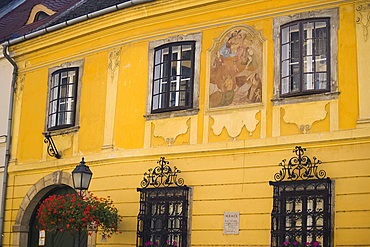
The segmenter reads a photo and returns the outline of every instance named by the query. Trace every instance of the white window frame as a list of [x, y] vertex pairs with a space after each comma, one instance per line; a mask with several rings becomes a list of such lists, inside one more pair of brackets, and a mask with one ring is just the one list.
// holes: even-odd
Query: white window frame
[[[338, 8], [331, 8], [329, 9], [317, 10], [304, 12], [286, 16], [277, 17], [273, 19], [274, 59], [274, 81], [273, 100], [272, 98], [273, 105], [280, 105], [296, 103], [316, 101], [337, 99], [339, 94], [338, 87], [338, 39], [339, 17], [339, 13]], [[281, 63], [280, 59], [281, 53], [281, 37], [280, 39], [281, 26], [294, 21], [308, 19], [312, 18], [330, 18], [330, 62], [330, 92], [321, 93], [315, 94], [301, 95], [289, 97], [280, 97], [281, 89]]]
[[[202, 32], [201, 32], [184, 35], [179, 35], [173, 36], [163, 39], [151, 41], [149, 42], [148, 59], [148, 71], [147, 94], [147, 100], [145, 120], [148, 121], [159, 119], [174, 117], [196, 115], [199, 110], [199, 92], [200, 70], [200, 57], [202, 45]], [[192, 108], [183, 110], [161, 112], [159, 113], [152, 113], [152, 103], [153, 81], [154, 59], [155, 48], [159, 47], [165, 44], [173, 43], [178, 42], [184, 42], [186, 41], [195, 41], [195, 45], [194, 64], [193, 86], [192, 93], [193, 91], [192, 100]]]

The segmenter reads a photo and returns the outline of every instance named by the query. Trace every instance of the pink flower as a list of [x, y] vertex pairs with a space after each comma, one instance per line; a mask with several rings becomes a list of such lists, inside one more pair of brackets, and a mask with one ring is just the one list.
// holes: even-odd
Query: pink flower
[[176, 246], [177, 246], [177, 242], [175, 241], [173, 241], [173, 245]]
[[297, 242], [293, 242], [293, 245], [297, 245]]
[[286, 245], [290, 244], [290, 242], [285, 242], [282, 244]]
[[315, 246], [313, 247], [317, 247], [319, 244], [316, 240], [313, 245]]

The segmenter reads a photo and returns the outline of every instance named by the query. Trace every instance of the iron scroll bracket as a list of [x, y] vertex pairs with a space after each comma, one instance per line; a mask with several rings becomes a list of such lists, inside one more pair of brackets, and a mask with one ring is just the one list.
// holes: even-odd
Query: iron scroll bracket
[[50, 155], [48, 156], [54, 157], [58, 159], [62, 158], [61, 157], [60, 153], [58, 151], [50, 134], [49, 133], [45, 133], [47, 134], [44, 134], [45, 140], [44, 138], [44, 143], [48, 144], [47, 151], [47, 153]]
[[156, 161], [159, 165], [152, 169], [152, 168], [148, 169], [148, 172], [146, 172], [145, 171], [143, 180], [141, 182], [141, 186], [142, 188], [146, 188], [150, 185], [156, 188], [161, 187], [159, 186], [168, 187], [172, 186], [183, 187], [184, 185], [184, 179], [182, 178], [178, 178], [178, 173], [182, 172], [175, 167], [171, 168], [168, 161], [165, 161], [165, 157], [161, 157], [159, 161]]
[[318, 170], [318, 164], [323, 163], [314, 156], [311, 160], [307, 155], [303, 155], [306, 149], [300, 146], [296, 146], [293, 151], [296, 155], [296, 157], [292, 157], [287, 163], [285, 158], [278, 166], [282, 166], [282, 170], [277, 173], [274, 176], [275, 181], [279, 182], [285, 179], [293, 181], [299, 180], [318, 179], [324, 179], [326, 176], [326, 172], [323, 170]]

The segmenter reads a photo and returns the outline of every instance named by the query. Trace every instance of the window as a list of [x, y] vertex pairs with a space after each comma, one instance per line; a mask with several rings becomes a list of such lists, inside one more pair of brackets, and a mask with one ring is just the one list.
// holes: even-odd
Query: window
[[318, 242], [323, 247], [329, 247], [331, 243], [331, 180], [327, 179], [317, 179], [313, 180], [275, 182], [270, 182], [274, 187], [273, 205], [271, 227], [271, 247], [282, 247], [284, 242], [297, 242], [301, 243], [312, 242]]
[[42, 11], [41, 11], [37, 13], [35, 17], [35, 20], [33, 21], [38, 21], [46, 18], [50, 16], [46, 13]]
[[188, 218], [189, 196], [189, 187], [182, 187], [154, 188], [137, 189], [140, 191], [140, 209], [138, 217], [137, 246], [145, 246], [146, 243], [151, 242], [159, 246], [163, 246], [166, 244], [181, 247], [186, 247], [188, 240]]
[[52, 132], [53, 135], [75, 131], [78, 129], [79, 115], [79, 104], [80, 92], [84, 60], [78, 60], [71, 62], [67, 62], [61, 65], [49, 69], [48, 79], [49, 77], [47, 103], [44, 134], [47, 133]]
[[188, 116], [197, 114], [199, 110], [199, 91], [200, 69], [200, 56], [201, 52], [202, 32], [183, 35], [177, 35], [149, 42], [148, 59], [148, 72], [147, 102], [145, 119], [148, 121], [172, 117]]
[[314, 19], [294, 22], [284, 25], [281, 29], [281, 95], [286, 96], [300, 94], [316, 93], [329, 91], [330, 87], [329, 80], [330, 82], [329, 65], [330, 61], [329, 48], [329, 18], [323, 19]]
[[58, 70], [52, 74], [52, 84], [50, 90], [49, 106], [48, 125], [48, 130], [73, 126], [75, 118], [76, 94], [77, 81], [78, 73], [78, 68], [67, 68], [69, 69]]
[[273, 23], [274, 49], [274, 95], [272, 101], [274, 105], [297, 103], [322, 100], [330, 100], [338, 98], [338, 70], [337, 66], [338, 54], [338, 33], [339, 21], [338, 8], [332, 8], [305, 12], [284, 16], [274, 18]]
[[184, 109], [192, 107], [192, 100], [194, 60], [194, 42], [183, 42], [179, 43], [173, 43], [165, 45], [155, 49], [154, 62], [152, 104], [152, 112], [170, 111], [173, 110]]

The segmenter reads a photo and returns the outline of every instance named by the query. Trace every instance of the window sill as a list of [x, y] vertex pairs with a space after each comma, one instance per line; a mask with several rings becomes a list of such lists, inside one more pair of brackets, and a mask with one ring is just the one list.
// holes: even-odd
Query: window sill
[[78, 126], [75, 126], [71, 127], [55, 130], [46, 131], [42, 133], [45, 137], [46, 134], [49, 134], [51, 136], [63, 135], [76, 132], [78, 131], [80, 127]]
[[172, 111], [166, 112], [156, 113], [145, 115], [144, 114], [145, 120], [145, 121], [149, 121], [161, 119], [177, 117], [188, 116], [194, 115], [198, 114], [199, 110], [200, 109], [185, 109], [187, 110]]
[[274, 106], [280, 105], [291, 104], [302, 103], [307, 102], [320, 101], [337, 99], [340, 92], [338, 91], [334, 92], [329, 92], [318, 94], [305, 95], [295, 96], [287, 98], [275, 98], [271, 99], [272, 102]]

